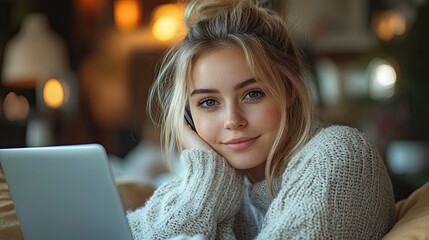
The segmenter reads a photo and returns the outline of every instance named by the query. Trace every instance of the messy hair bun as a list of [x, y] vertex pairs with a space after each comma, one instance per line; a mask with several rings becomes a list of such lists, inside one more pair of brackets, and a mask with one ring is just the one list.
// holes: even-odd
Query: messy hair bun
[[185, 2], [187, 3], [187, 7], [185, 11], [184, 18], [185, 22], [188, 27], [194, 23], [212, 17], [220, 12], [233, 8], [238, 4], [245, 1], [252, 3], [256, 6], [267, 9], [273, 10], [275, 7], [276, 0], [190, 0]]
[[193, 0], [188, 2], [185, 10], [184, 17], [185, 22], [188, 27], [192, 26], [195, 22], [199, 22], [212, 17], [221, 11], [234, 7], [240, 0]]

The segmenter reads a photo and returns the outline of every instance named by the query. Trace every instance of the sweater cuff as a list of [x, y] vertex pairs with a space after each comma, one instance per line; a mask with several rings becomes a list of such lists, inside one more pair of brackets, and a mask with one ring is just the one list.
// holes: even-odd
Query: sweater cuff
[[192, 195], [195, 197], [195, 204], [203, 205], [202, 208], [209, 208], [216, 212], [217, 218], [219, 220], [225, 219], [227, 217], [238, 212], [243, 192], [243, 185], [244, 179], [243, 174], [232, 167], [229, 164], [224, 158], [212, 150], [190, 149], [182, 151], [182, 160], [187, 171], [181, 186]]

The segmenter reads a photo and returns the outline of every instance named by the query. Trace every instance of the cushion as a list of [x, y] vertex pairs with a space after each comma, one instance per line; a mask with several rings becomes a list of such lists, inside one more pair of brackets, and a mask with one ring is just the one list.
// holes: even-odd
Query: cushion
[[396, 218], [397, 222], [388, 234], [383, 238], [384, 240], [397, 239], [429, 239], [429, 182], [424, 185], [418, 189], [413, 192], [409, 197], [396, 203]]
[[124, 179], [116, 178], [116, 182], [125, 210], [129, 211], [134, 210], [139, 207], [143, 205], [150, 196], [151, 196], [155, 189], [151, 186], [141, 181], [133, 179]]
[[0, 166], [0, 233], [1, 239], [15, 239], [19, 240], [23, 238], [19, 225], [19, 224], [13, 204], [9, 191], [1, 165]]

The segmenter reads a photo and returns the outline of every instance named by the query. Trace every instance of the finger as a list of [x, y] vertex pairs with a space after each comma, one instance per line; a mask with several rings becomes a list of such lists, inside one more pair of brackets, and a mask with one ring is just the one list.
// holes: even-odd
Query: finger
[[185, 120], [184, 123], [186, 125], [184, 131], [183, 136], [181, 137], [184, 147], [189, 149], [190, 148], [194, 148], [206, 150], [210, 150], [212, 149], [209, 144], [202, 139], [198, 134], [198, 133], [191, 129], [191, 128], [187, 123]]

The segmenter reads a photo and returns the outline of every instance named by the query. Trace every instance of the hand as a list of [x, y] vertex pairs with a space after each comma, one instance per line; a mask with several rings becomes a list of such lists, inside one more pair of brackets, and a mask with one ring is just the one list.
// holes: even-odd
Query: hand
[[184, 148], [188, 149], [192, 148], [206, 150], [212, 150], [212, 147], [199, 136], [196, 132], [192, 130], [185, 120], [184, 121], [184, 129], [183, 136], [181, 136], [181, 141], [183, 145]]

